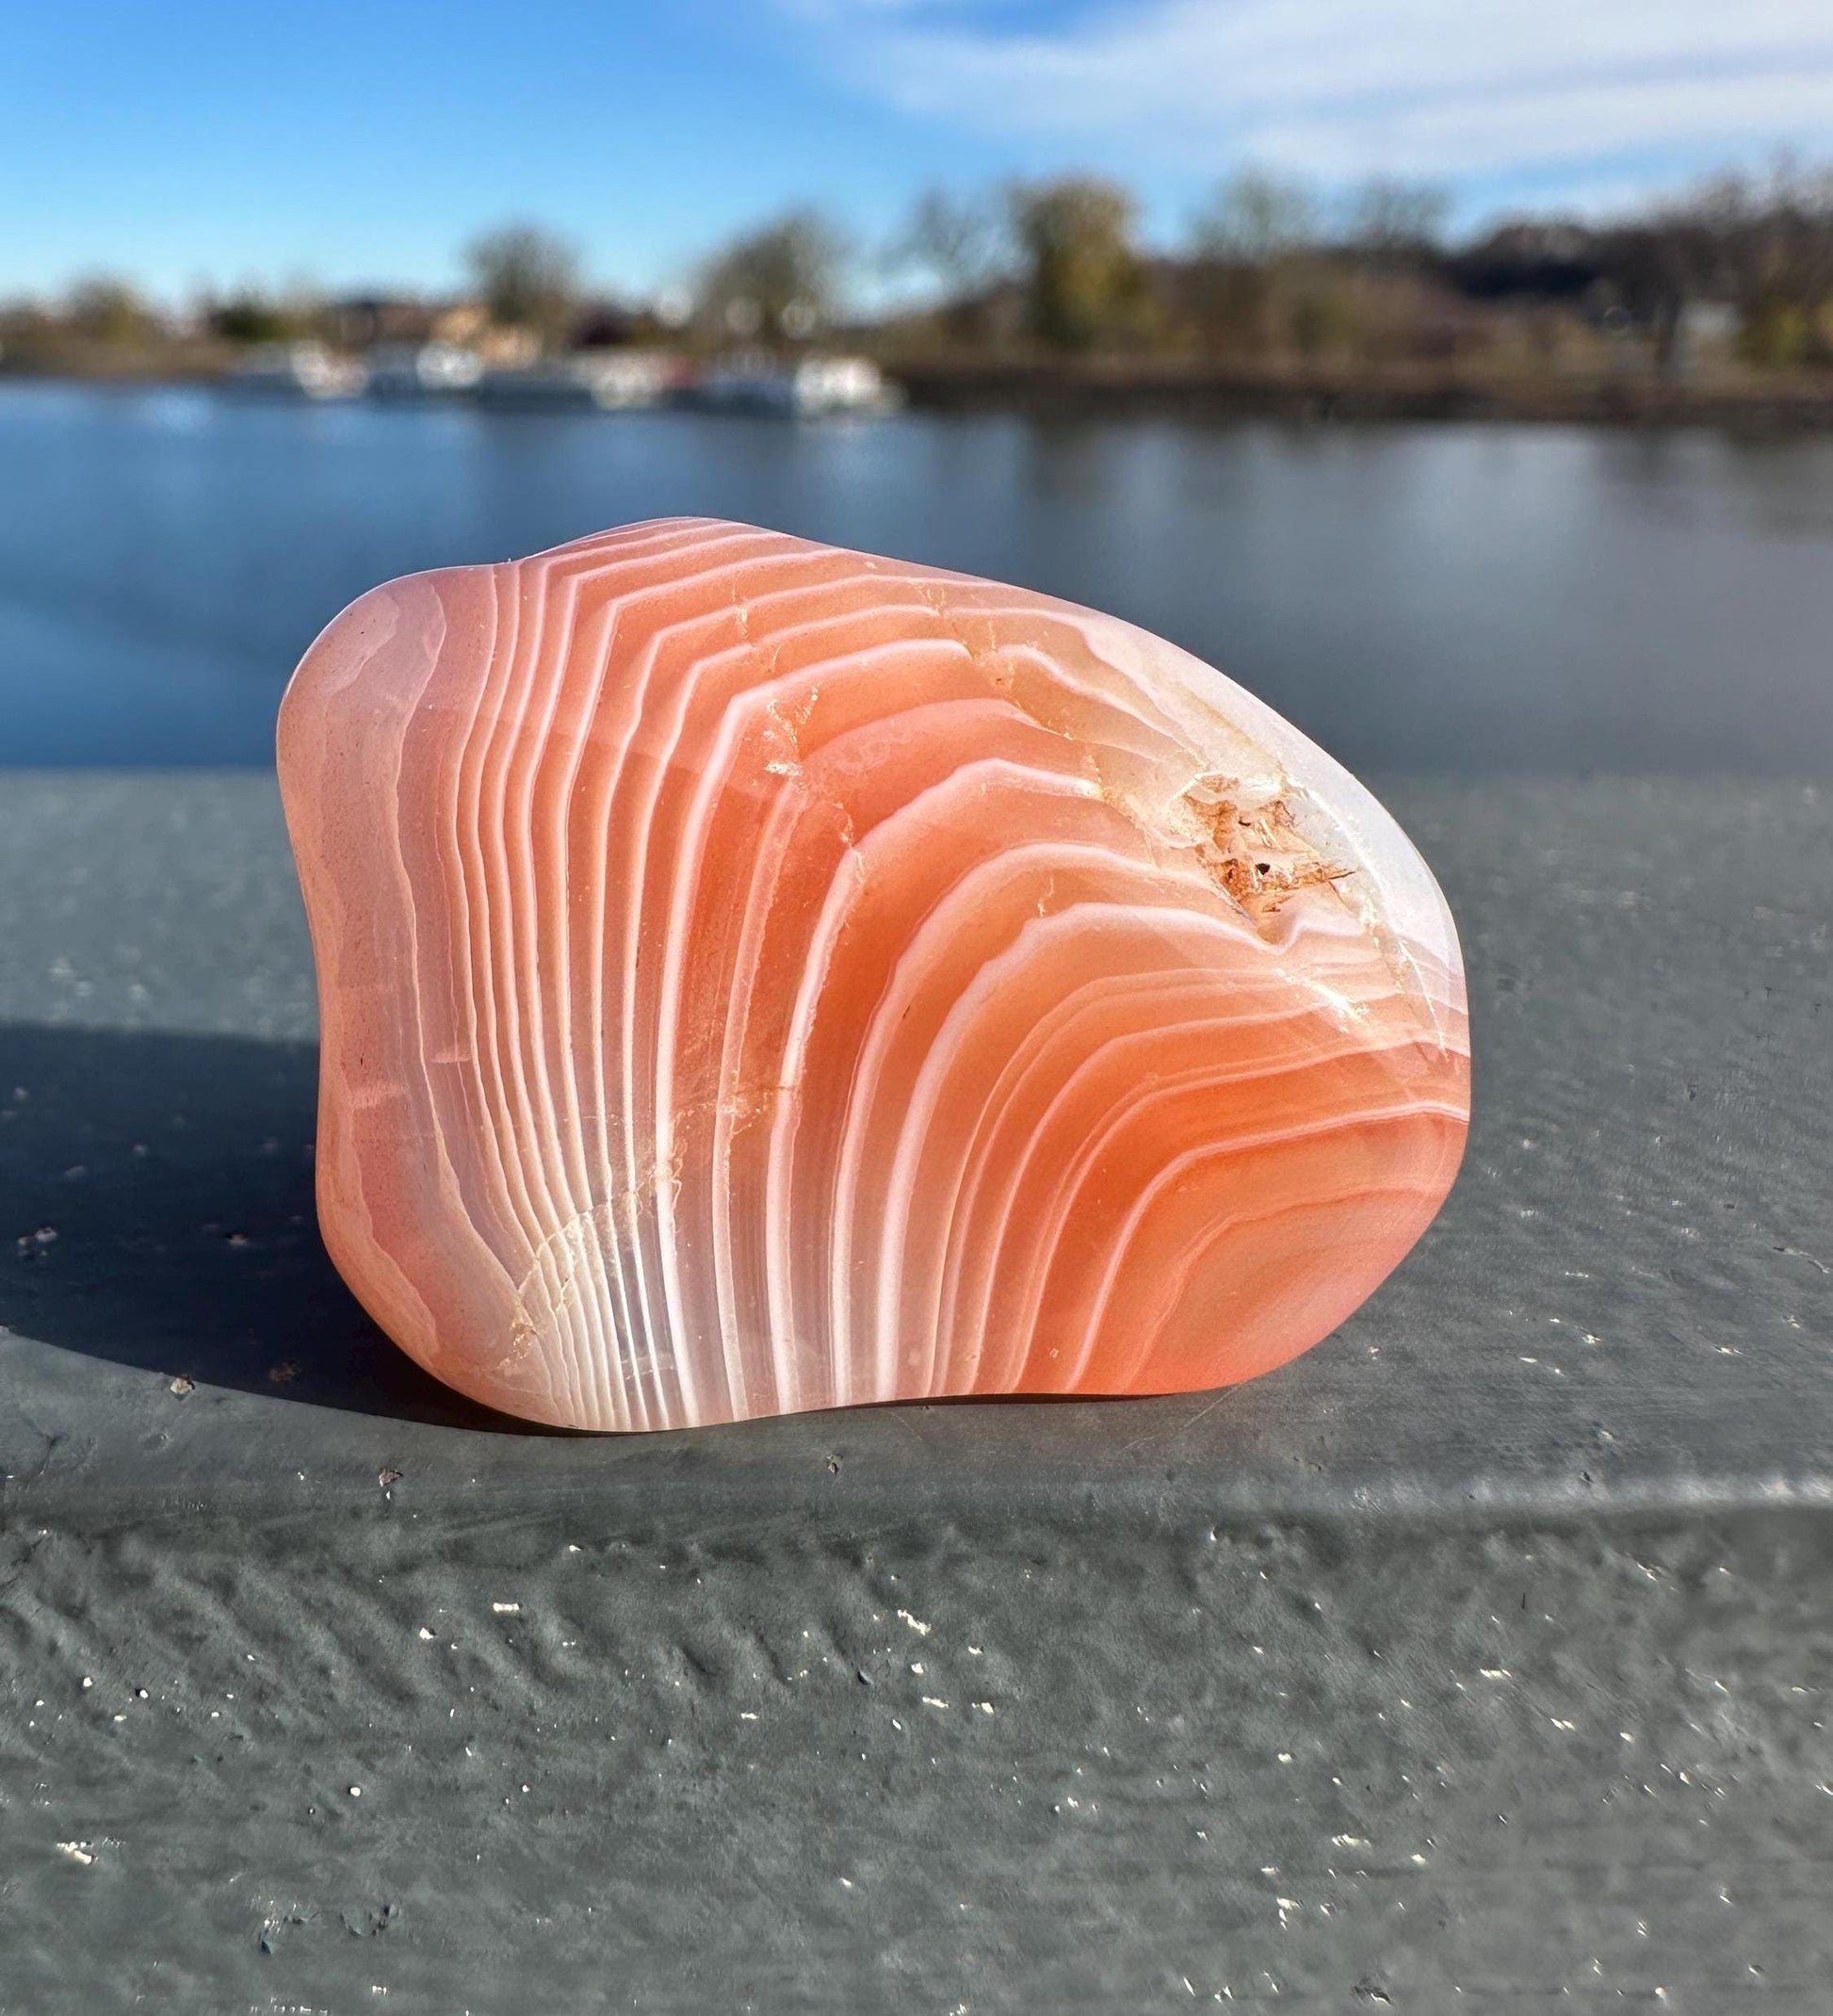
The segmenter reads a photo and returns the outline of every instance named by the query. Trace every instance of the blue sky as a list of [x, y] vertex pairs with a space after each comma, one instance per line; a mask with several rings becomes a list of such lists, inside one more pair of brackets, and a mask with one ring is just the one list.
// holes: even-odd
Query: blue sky
[[200, 281], [454, 284], [466, 237], [505, 218], [539, 218], [576, 241], [592, 279], [611, 288], [665, 285], [730, 231], [788, 203], [820, 202], [868, 241], [890, 231], [916, 188], [1082, 166], [1123, 175], [1141, 192], [1150, 232], [1172, 237], [1219, 173], [1244, 158], [1335, 183], [1378, 170], [1442, 180], [1466, 222], [1524, 204], [1608, 209], [1727, 161], [1760, 164], [1784, 145], [1833, 159], [1833, 5], [1827, 0], [328, 0], [265, 6], [224, 0], [42, 0], [9, 9], [0, 67], [0, 295], [111, 268], [177, 296]]

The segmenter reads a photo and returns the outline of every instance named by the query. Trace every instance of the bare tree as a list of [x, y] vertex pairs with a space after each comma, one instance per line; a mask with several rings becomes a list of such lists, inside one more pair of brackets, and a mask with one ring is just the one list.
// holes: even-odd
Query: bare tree
[[1736, 311], [1744, 351], [1754, 362], [1774, 366], [1808, 361], [1827, 351], [1827, 317], [1833, 306], [1833, 171], [1806, 169], [1785, 157], [1761, 180], [1735, 172], [1713, 177], [1684, 197], [1657, 203], [1642, 216], [1606, 235], [1603, 260], [1610, 285], [1630, 315], [1651, 332], [1658, 362], [1668, 367], [1683, 362], [1681, 336], [1690, 304], [1707, 301], [1727, 303]]
[[1311, 185], [1249, 167], [1238, 171], [1219, 185], [1207, 206], [1192, 220], [1192, 257], [1183, 284], [1193, 319], [1208, 348], [1236, 354], [1258, 355], [1278, 345], [1279, 307], [1292, 271], [1317, 251], [1321, 233], [1320, 209]]
[[930, 188], [918, 198], [903, 233], [893, 247], [894, 264], [916, 268], [933, 278], [946, 301], [956, 301], [983, 291], [1001, 276], [1009, 263], [1008, 242], [999, 219], [988, 203], [954, 197], [944, 188]]
[[1345, 206], [1346, 239], [1350, 246], [1380, 264], [1390, 265], [1419, 261], [1439, 252], [1451, 204], [1448, 191], [1436, 185], [1375, 174], [1351, 192]]
[[988, 338], [996, 311], [995, 291], [1011, 273], [1014, 255], [1007, 221], [990, 201], [956, 197], [941, 187], [933, 187], [919, 196], [902, 231], [890, 242], [884, 263], [892, 272], [914, 270], [934, 283], [940, 323], [956, 340], [977, 344]]
[[1246, 167], [1225, 180], [1192, 223], [1192, 243], [1198, 259], [1261, 268], [1314, 247], [1320, 236], [1320, 209], [1310, 184]]
[[532, 223], [510, 223], [476, 239], [465, 255], [491, 319], [500, 326], [530, 330], [547, 343], [563, 336], [578, 299], [576, 256], [569, 245]]
[[771, 342], [804, 342], [833, 320], [839, 307], [850, 248], [840, 231], [819, 212], [806, 208], [793, 211], [735, 240], [704, 267], [696, 293], [696, 313], [703, 323], [720, 334]]

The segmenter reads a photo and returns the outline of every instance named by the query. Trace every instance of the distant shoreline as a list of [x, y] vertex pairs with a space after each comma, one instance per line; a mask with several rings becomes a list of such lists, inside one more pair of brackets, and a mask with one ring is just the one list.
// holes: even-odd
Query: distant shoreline
[[886, 373], [903, 387], [912, 408], [932, 411], [1017, 411], [1036, 415], [1288, 419], [1306, 421], [1481, 421], [1646, 427], [1710, 425], [1762, 430], [1833, 429], [1833, 379], [1686, 382], [1638, 375], [1605, 379], [1515, 379], [1401, 369], [1286, 371], [1199, 363], [1101, 361], [1079, 364], [972, 365], [886, 365]]
[[[1762, 432], [1833, 430], [1833, 374], [1736, 381], [1672, 381], [1641, 373], [1603, 379], [1510, 378], [1428, 371], [1414, 367], [1299, 370], [1176, 360], [1102, 359], [1057, 362], [884, 362], [884, 376], [901, 390], [910, 410], [933, 413], [1013, 413], [1037, 417], [1091, 418], [1275, 419], [1309, 423], [1401, 421], [1481, 422], [1662, 429], [1705, 426]], [[233, 379], [218, 368], [55, 372], [8, 370], [0, 365], [0, 385], [40, 384], [127, 389], [164, 387], [239, 392]]]

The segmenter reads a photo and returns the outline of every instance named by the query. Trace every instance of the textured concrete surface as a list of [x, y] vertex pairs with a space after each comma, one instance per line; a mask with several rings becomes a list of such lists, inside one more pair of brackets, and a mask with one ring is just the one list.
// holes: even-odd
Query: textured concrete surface
[[1402, 1521], [1190, 1525], [1017, 1517], [811, 1526], [799, 1519], [414, 1518], [401, 1499], [370, 1514], [8, 1536], [0, 1647], [7, 1684], [0, 1844], [0, 2000], [10, 2010], [350, 2010], [1167, 2011], [1230, 2002], [1286, 2009], [1827, 2008], [1833, 1570], [1824, 1524], [1796, 1513], [1744, 1514], [1712, 1526], [1474, 1527]]
[[0, 776], [0, 2009], [1135, 2009], [1256, 2000], [1285, 2008], [1825, 2008], [1833, 1972], [1833, 1756], [1825, 1677], [1833, 1644], [1832, 814], [1806, 787], [1596, 782], [1396, 785], [1388, 794], [1439, 870], [1464, 930], [1476, 1020], [1478, 1113], [1466, 1173], [1439, 1226], [1373, 1303], [1309, 1358], [1240, 1392], [1176, 1401], [896, 1408], [625, 1442], [526, 1432], [442, 1393], [373, 1333], [323, 1259], [311, 1221], [312, 1000], [302, 925], [268, 779]]

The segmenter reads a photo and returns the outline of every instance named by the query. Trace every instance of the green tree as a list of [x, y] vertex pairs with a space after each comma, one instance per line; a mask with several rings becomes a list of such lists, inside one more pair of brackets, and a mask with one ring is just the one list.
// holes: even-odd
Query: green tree
[[247, 288], [208, 310], [207, 322], [216, 334], [235, 343], [261, 343], [288, 340], [304, 333], [304, 323], [293, 309]]
[[98, 275], [83, 278], [73, 285], [66, 300], [64, 318], [71, 330], [110, 348], [132, 348], [147, 341], [154, 333], [156, 325], [154, 315], [129, 283], [113, 276]]
[[1064, 350], [1086, 350], [1139, 333], [1144, 325], [1149, 308], [1145, 268], [1134, 242], [1136, 209], [1133, 198], [1120, 186], [1095, 177], [1069, 176], [1046, 182], [1016, 185], [1010, 196], [1014, 235], [1023, 253], [1030, 327], [1039, 342]]

